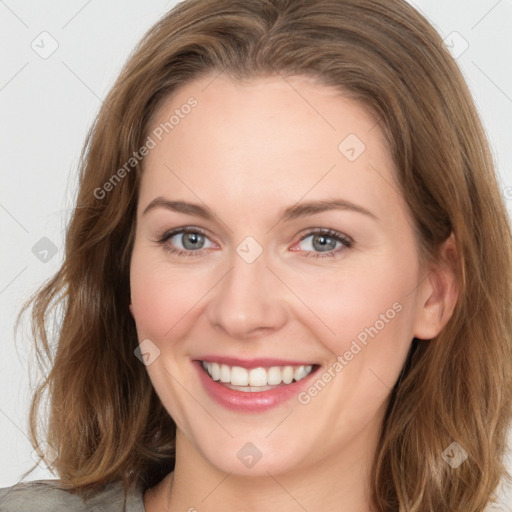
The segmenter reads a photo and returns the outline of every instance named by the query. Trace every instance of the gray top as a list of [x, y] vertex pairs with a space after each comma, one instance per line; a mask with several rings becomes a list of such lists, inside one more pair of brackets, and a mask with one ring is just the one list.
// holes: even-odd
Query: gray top
[[55, 483], [59, 480], [39, 480], [30, 482], [19, 483], [11, 487], [0, 488], [0, 512], [145, 512], [143, 501], [143, 493], [141, 487], [132, 487], [125, 496], [122, 482], [118, 481], [109, 484], [85, 501], [78, 495], [56, 487]]

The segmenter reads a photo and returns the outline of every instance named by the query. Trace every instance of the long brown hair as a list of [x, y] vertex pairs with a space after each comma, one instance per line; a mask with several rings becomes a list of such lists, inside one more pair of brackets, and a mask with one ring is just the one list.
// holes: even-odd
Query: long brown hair
[[[35, 393], [29, 417], [34, 447], [44, 438], [59, 454], [53, 465], [62, 486], [81, 492], [118, 479], [127, 486], [138, 480], [151, 487], [174, 467], [175, 425], [155, 394], [145, 368], [133, 354], [138, 342], [134, 322], [129, 313], [129, 273], [138, 191], [143, 162], [128, 169], [125, 164], [146, 140], [151, 118], [163, 100], [178, 87], [205, 73], [226, 73], [238, 80], [269, 74], [312, 76], [359, 101], [376, 114], [389, 143], [402, 191], [414, 218], [423, 257], [435, 259], [440, 244], [453, 232], [458, 253], [456, 271], [460, 296], [451, 319], [439, 336], [430, 341], [413, 340], [405, 366], [390, 396], [372, 472], [373, 505], [377, 511], [482, 511], [506, 471], [502, 459], [512, 412], [512, 352], [510, 228], [481, 122], [461, 73], [433, 27], [404, 0], [186, 0], [173, 9], [145, 35], [120, 74], [91, 129], [81, 157], [78, 197], [66, 235], [64, 264], [24, 307], [32, 306], [32, 327], [40, 359], [50, 363], [50, 370]], [[443, 459], [443, 452], [455, 441], [468, 453], [468, 460], [455, 469]], [[47, 431], [39, 432], [39, 417], [45, 396], [49, 398]], [[51, 313], [60, 314], [57, 339], [49, 341]], [[125, 165], [125, 173], [105, 194], [99, 191]]]

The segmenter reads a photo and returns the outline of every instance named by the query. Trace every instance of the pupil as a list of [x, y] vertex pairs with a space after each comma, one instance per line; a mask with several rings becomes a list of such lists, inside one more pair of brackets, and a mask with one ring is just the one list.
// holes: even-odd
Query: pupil
[[186, 237], [185, 238], [184, 246], [189, 249], [192, 249], [197, 248], [197, 244], [202, 236], [195, 233], [188, 233]]
[[[318, 235], [314, 238], [314, 242], [316, 238], [316, 240], [320, 241], [320, 246], [319, 244], [320, 249], [326, 249], [326, 242], [329, 240], [333, 241], [332, 240], [332, 238], [324, 235]], [[329, 250], [329, 247], [327, 247], [327, 250]], [[331, 249], [334, 249], [334, 247], [331, 247]], [[334, 242], [331, 242], [331, 246], [332, 244]], [[335, 241], [334, 244], [335, 246]]]

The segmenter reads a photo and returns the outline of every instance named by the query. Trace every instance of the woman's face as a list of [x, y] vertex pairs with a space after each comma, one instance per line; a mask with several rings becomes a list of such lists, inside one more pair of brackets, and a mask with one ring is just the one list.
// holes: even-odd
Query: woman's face
[[355, 463], [372, 455], [389, 394], [403, 365], [413, 337], [432, 337], [425, 306], [433, 288], [420, 267], [412, 223], [397, 183], [393, 163], [380, 128], [368, 111], [334, 90], [302, 77], [269, 77], [240, 82], [214, 74], [181, 87], [160, 109], [151, 128], [138, 205], [136, 235], [131, 264], [131, 307], [148, 372], [158, 396], [178, 426], [178, 448], [227, 473], [256, 475], [306, 469], [321, 462], [332, 467], [341, 459]]

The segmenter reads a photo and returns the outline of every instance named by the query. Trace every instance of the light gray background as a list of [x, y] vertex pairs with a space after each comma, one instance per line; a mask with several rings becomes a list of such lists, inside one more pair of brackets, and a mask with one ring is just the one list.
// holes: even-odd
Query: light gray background
[[[26, 321], [15, 339], [13, 331], [14, 319], [21, 305], [38, 286], [55, 272], [62, 262], [64, 230], [75, 197], [77, 161], [87, 132], [106, 94], [132, 49], [146, 30], [177, 2], [157, 0], [150, 3], [143, 0], [101, 2], [97, 0], [53, 1], [47, 2], [12, 0], [0, 0], [0, 44], [4, 50], [0, 69], [1, 147], [0, 151], [2, 182], [0, 192], [1, 258], [0, 291], [1, 330], [0, 385], [0, 487], [15, 484], [33, 463], [31, 447], [27, 437], [27, 412], [35, 375], [29, 379], [31, 341]], [[512, 206], [512, 121], [512, 2], [508, 0], [414, 0], [413, 4], [428, 18], [451, 47], [472, 91], [492, 144], [504, 196], [511, 211]], [[56, 253], [44, 263], [31, 250], [45, 236], [56, 246]], [[501, 510], [512, 511], [512, 490], [506, 487], [500, 494]], [[28, 478], [53, 478], [45, 468], [38, 468]], [[44, 55], [57, 42], [58, 48], [51, 56]], [[510, 456], [507, 464], [512, 471]]]

